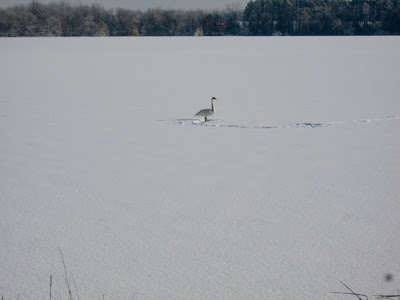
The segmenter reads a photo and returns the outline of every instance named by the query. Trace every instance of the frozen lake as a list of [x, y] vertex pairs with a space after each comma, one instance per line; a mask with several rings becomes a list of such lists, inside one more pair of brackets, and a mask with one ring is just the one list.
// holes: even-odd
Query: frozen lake
[[[397, 293], [400, 286], [400, 133], [400, 37], [255, 37], [187, 38], [42, 38], [0, 39], [0, 295], [7, 299], [44, 299], [49, 297], [49, 276], [53, 278], [53, 298], [67, 298], [60, 248], [63, 252], [75, 299], [172, 299], [346, 299], [350, 296], [329, 293], [335, 291], [347, 292], [340, 280], [357, 292], [369, 295]], [[206, 123], [193, 116], [200, 109], [210, 107], [211, 96], [216, 96], [216, 110]], [[394, 275], [392, 281], [384, 281], [387, 273]]]

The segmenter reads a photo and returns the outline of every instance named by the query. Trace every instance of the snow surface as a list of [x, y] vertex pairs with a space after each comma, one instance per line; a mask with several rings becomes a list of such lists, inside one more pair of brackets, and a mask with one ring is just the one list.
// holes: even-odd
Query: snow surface
[[[221, 38], [42, 38], [0, 39], [0, 295], [7, 299], [46, 299], [49, 293], [49, 276], [53, 277], [53, 297], [67, 299], [60, 248], [63, 252], [68, 274], [80, 299], [157, 299], [346, 299], [350, 297], [329, 292], [347, 292], [340, 280], [357, 292], [367, 294], [396, 293], [400, 286], [400, 117], [399, 85], [400, 71], [400, 37], [276, 37]], [[193, 116], [198, 110], [209, 107], [211, 96], [217, 97], [215, 113], [206, 124]], [[393, 281], [385, 281], [386, 273], [393, 274]]]

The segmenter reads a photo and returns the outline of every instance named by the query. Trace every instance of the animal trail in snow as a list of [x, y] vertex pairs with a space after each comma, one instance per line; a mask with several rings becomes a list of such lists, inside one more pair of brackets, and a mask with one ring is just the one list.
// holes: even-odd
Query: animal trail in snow
[[228, 128], [251, 129], [268, 129], [309, 128], [322, 128], [332, 126], [344, 125], [349, 124], [360, 124], [381, 122], [382, 121], [399, 120], [400, 116], [394, 115], [390, 115], [385, 117], [379, 117], [372, 119], [364, 119], [348, 121], [319, 122], [302, 122], [292, 123], [284, 125], [258, 125], [246, 124], [244, 123], [240, 124], [232, 123], [228, 121], [219, 119], [207, 119], [207, 121], [196, 119], [187, 119], [165, 120], [163, 122], [168, 125], [195, 126], [199, 126], [221, 128]]

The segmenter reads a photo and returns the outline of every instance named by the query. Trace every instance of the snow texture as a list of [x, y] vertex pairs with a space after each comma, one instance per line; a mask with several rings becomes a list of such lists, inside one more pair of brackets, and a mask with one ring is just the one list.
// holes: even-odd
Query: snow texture
[[[49, 292], [49, 276], [53, 277], [53, 297], [65, 299], [67, 295], [59, 247], [63, 252], [68, 273], [81, 299], [162, 299], [349, 299], [346, 295], [330, 294], [334, 291], [346, 291], [340, 280], [357, 292], [369, 295], [397, 292], [400, 287], [400, 137], [399, 79], [400, 75], [400, 37], [260, 37], [226, 38], [31, 38], [0, 39], [0, 295], [7, 299], [46, 299]], [[217, 97], [215, 114], [205, 123], [193, 116], [200, 109], [208, 107], [212, 96]], [[392, 281], [384, 280], [387, 273], [393, 274]]]

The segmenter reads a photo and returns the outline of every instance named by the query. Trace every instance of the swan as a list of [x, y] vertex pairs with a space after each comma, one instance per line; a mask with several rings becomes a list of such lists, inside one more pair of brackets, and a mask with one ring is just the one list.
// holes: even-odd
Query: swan
[[203, 109], [196, 113], [195, 116], [203, 116], [205, 122], [207, 121], [207, 117], [213, 114], [215, 110], [214, 107], [214, 100], [218, 100], [216, 99], [218, 98], [212, 97], [211, 102], [211, 108]]

